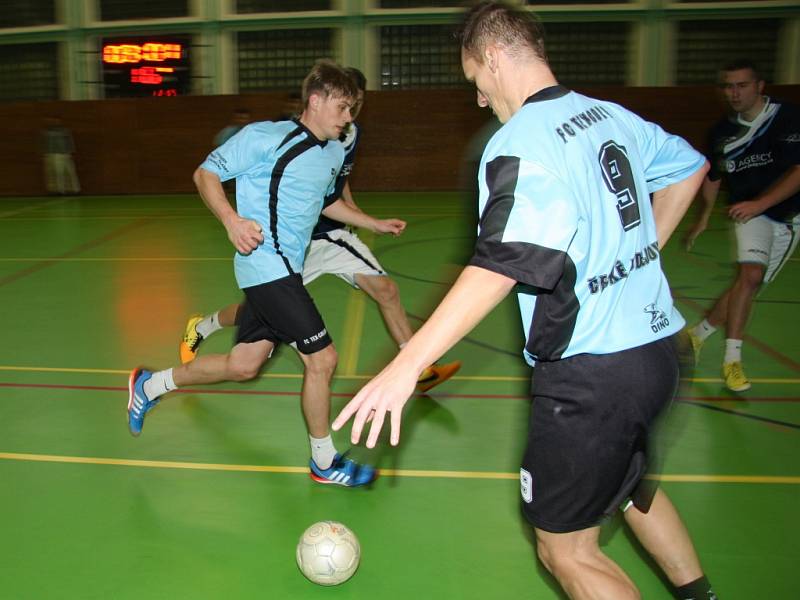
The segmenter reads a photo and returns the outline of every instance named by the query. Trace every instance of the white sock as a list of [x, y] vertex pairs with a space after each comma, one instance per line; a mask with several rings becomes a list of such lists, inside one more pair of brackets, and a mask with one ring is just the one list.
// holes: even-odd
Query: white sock
[[732, 339], [726, 339], [726, 347], [724, 359], [723, 363], [741, 362], [741, 356], [742, 340]]
[[702, 341], [704, 341], [716, 331], [716, 327], [710, 324], [707, 319], [703, 319], [701, 322], [692, 329], [692, 333]]
[[144, 383], [143, 388], [148, 400], [153, 400], [173, 390], [178, 389], [173, 379], [173, 369], [171, 368], [166, 370], [155, 372], [149, 380]]
[[218, 312], [216, 312], [211, 315], [207, 316], [195, 326], [199, 334], [206, 338], [218, 330], [223, 329], [219, 322]]
[[335, 454], [337, 453], [330, 435], [323, 438], [316, 438], [309, 436], [312, 458], [318, 467], [323, 470], [329, 468], [333, 462]]

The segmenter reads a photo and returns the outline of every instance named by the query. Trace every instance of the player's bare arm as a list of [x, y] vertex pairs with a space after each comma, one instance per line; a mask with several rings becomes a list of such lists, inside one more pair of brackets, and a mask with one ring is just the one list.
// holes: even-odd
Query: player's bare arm
[[218, 218], [225, 228], [232, 243], [238, 252], [245, 254], [251, 253], [263, 240], [262, 228], [257, 222], [240, 217], [230, 204], [219, 179], [217, 175], [200, 167], [196, 169], [193, 175], [193, 180], [203, 201], [212, 213]]
[[699, 235], [704, 232], [708, 225], [709, 220], [718, 195], [721, 183], [721, 179], [713, 181], [707, 177], [703, 181], [700, 192], [701, 206], [696, 220], [684, 238], [684, 244], [687, 251], [691, 249]]
[[353, 198], [351, 190], [349, 184], [349, 179], [344, 185], [341, 198], [349, 207], [360, 212], [364, 212], [360, 208], [355, 202]]
[[728, 212], [730, 218], [738, 222], [744, 223], [797, 193], [800, 189], [800, 165], [795, 165], [789, 169], [778, 179], [762, 193], [757, 197], [751, 200], [735, 203], [729, 207]]
[[391, 413], [390, 444], [395, 445], [399, 444], [402, 409], [414, 390], [419, 375], [425, 367], [439, 358], [478, 324], [514, 287], [516, 281], [503, 275], [478, 267], [468, 266], [463, 271], [451, 289], [431, 316], [397, 355], [393, 361], [359, 391], [357, 395], [344, 407], [332, 424], [333, 430], [339, 430], [352, 417], [351, 442], [358, 444], [365, 424], [371, 419], [371, 425], [366, 444], [369, 449], [375, 447], [387, 413]]
[[701, 186], [709, 169], [709, 165], [706, 161], [701, 167], [686, 178], [654, 193], [652, 202], [653, 214], [655, 222], [659, 247], [664, 248], [667, 242], [685, 214]]
[[324, 209], [321, 213], [327, 217], [351, 225], [368, 229], [376, 233], [390, 233], [396, 236], [401, 234], [407, 225], [404, 221], [397, 219], [377, 219], [363, 212], [359, 209], [353, 209], [341, 198], [340, 198]]

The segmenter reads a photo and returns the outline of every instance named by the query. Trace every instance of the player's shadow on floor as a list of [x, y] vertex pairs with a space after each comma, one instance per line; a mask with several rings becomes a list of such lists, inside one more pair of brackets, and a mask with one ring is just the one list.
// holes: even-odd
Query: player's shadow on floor
[[[404, 410], [401, 428], [401, 442], [399, 446], [393, 448], [389, 442], [389, 416], [385, 421], [383, 430], [380, 435], [378, 449], [371, 459], [379, 468], [397, 470], [402, 463], [402, 456], [406, 448], [411, 447], [420, 422], [430, 423], [438, 429], [455, 436], [460, 433], [460, 426], [452, 411], [441, 402], [426, 394], [418, 394], [413, 397]], [[400, 478], [395, 477], [390, 480], [390, 486], [397, 486], [400, 482]], [[367, 436], [368, 429], [366, 427], [361, 437]]]
[[[278, 464], [280, 460], [277, 455], [270, 457], [269, 449], [260, 443], [252, 443], [255, 439], [242, 434], [240, 430], [224, 423], [229, 420], [228, 409], [218, 406], [219, 402], [187, 393], [179, 399], [180, 409], [201, 430], [211, 435], [226, 452], [236, 456], [238, 460], [244, 460], [254, 465], [269, 464]], [[262, 442], [269, 437], [265, 435], [258, 439]]]

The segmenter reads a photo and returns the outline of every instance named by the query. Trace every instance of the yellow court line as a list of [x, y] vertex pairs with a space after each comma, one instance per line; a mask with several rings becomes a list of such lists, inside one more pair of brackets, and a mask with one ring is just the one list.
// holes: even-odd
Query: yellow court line
[[351, 378], [356, 374], [360, 349], [360, 342], [363, 330], [365, 309], [365, 293], [355, 289], [351, 289], [348, 296], [345, 318], [343, 328], [348, 334], [345, 339], [339, 368], [341, 372], [340, 377]]
[[[46, 367], [35, 367], [8, 365], [0, 365], [0, 371], [19, 372], [39, 372], [97, 374], [129, 374], [132, 369], [102, 369], [80, 368]], [[451, 380], [456, 381], [501, 382], [529, 381], [530, 377], [518, 376], [476, 376], [456, 375]], [[800, 383], [800, 378], [749, 378], [752, 383], [796, 385]], [[275, 373], [267, 372], [258, 377], [262, 379], [302, 379], [302, 373]], [[336, 373], [335, 379], [352, 380], [369, 380], [376, 374]], [[695, 383], [722, 383], [722, 378], [688, 378], [684, 381]], [[352, 290], [363, 300], [364, 294]], [[363, 328], [363, 319], [358, 326]], [[355, 339], [360, 339], [362, 335], [357, 335]], [[356, 346], [355, 351], [356, 358], [358, 354]], [[353, 328], [358, 321], [354, 321]], [[349, 350], [342, 353], [346, 354]]]
[[[357, 373], [360, 345], [364, 326], [365, 304], [365, 294], [360, 290], [351, 288], [348, 298], [343, 328], [348, 334], [345, 339], [340, 366], [341, 377], [353, 377]], [[374, 240], [374, 233], [365, 230], [361, 235], [361, 239], [364, 244], [371, 248]]]
[[[179, 461], [160, 461], [150, 460], [30, 454], [26, 453], [10, 453], [0, 452], [0, 460], [118, 466], [150, 468], [214, 471], [247, 472], [293, 474], [308, 474], [308, 467], [221, 464], [217, 463], [199, 463]], [[675, 474], [650, 477], [667, 482], [704, 483], [786, 484], [800, 485], [800, 477], [796, 476], [702, 475], [692, 475]], [[515, 480], [519, 478], [519, 473], [475, 471], [380, 469], [380, 476], [423, 478], [454, 479]]]

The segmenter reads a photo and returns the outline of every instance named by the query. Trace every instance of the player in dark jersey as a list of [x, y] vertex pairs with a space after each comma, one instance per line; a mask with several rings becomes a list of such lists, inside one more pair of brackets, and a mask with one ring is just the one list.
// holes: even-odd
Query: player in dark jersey
[[[321, 215], [313, 232], [303, 271], [303, 282], [306, 286], [321, 275], [330, 274], [336, 275], [356, 289], [361, 289], [377, 303], [389, 333], [401, 349], [411, 337], [413, 332], [401, 300], [396, 282], [387, 275], [372, 252], [346, 224]], [[189, 318], [179, 349], [181, 361], [185, 363], [193, 360], [202, 341], [221, 328], [235, 325], [239, 308], [239, 304], [233, 304], [206, 316], [195, 315]], [[360, 128], [352, 122], [340, 138], [345, 154], [343, 165], [336, 180], [334, 192], [329, 196], [329, 201], [340, 199], [353, 210], [360, 211], [351, 194], [348, 178], [354, 166], [356, 150], [360, 137]], [[451, 378], [461, 368], [460, 360], [447, 363], [432, 363], [420, 375], [417, 386], [419, 392], [425, 392]], [[352, 116], [354, 122], [363, 105], [366, 88], [366, 78], [360, 70], [351, 67], [344, 70], [355, 80], [359, 93], [352, 110]]]
[[764, 83], [752, 61], [740, 60], [725, 66], [720, 75], [722, 88], [733, 115], [720, 121], [710, 131], [708, 153], [711, 169], [704, 183], [701, 196], [703, 203], [699, 217], [687, 236], [687, 245], [689, 249], [699, 235], [706, 227], [724, 176], [728, 185], [728, 215], [733, 220], [737, 243], [738, 272], [733, 284], [719, 297], [703, 321], [689, 330], [696, 356], [705, 340], [719, 328], [724, 326], [727, 339], [722, 369], [725, 385], [734, 392], [744, 391], [752, 387], [742, 368], [741, 348], [746, 324], [756, 295], [763, 285], [772, 281], [791, 256], [797, 245], [800, 226], [800, 108], [763, 96]]
[[468, 11], [461, 33], [461, 56], [465, 77], [476, 84], [478, 105], [491, 108], [503, 125], [487, 144], [479, 171], [480, 230], [474, 256], [438, 308], [392, 362], [354, 397], [332, 424], [338, 430], [353, 416], [351, 442], [358, 443], [366, 423], [371, 421], [366, 446], [373, 447], [387, 417], [391, 419], [390, 443], [398, 444], [403, 407], [413, 390], [416, 374], [467, 333], [516, 286], [526, 338], [524, 355], [534, 368], [531, 423], [520, 475], [523, 512], [535, 529], [539, 557], [572, 599], [639, 599], [635, 584], [598, 547], [600, 524], [624, 504], [626, 522], [666, 574], [680, 599], [714, 598], [684, 525], [665, 493], [643, 478], [652, 458], [648, 432], [674, 397], [679, 377], [674, 335], [682, 326], [660, 264], [660, 252], [694, 197], [708, 168], [705, 159], [684, 141], [617, 105], [577, 94], [559, 85], [546, 62], [542, 27], [528, 11], [486, 1]]

